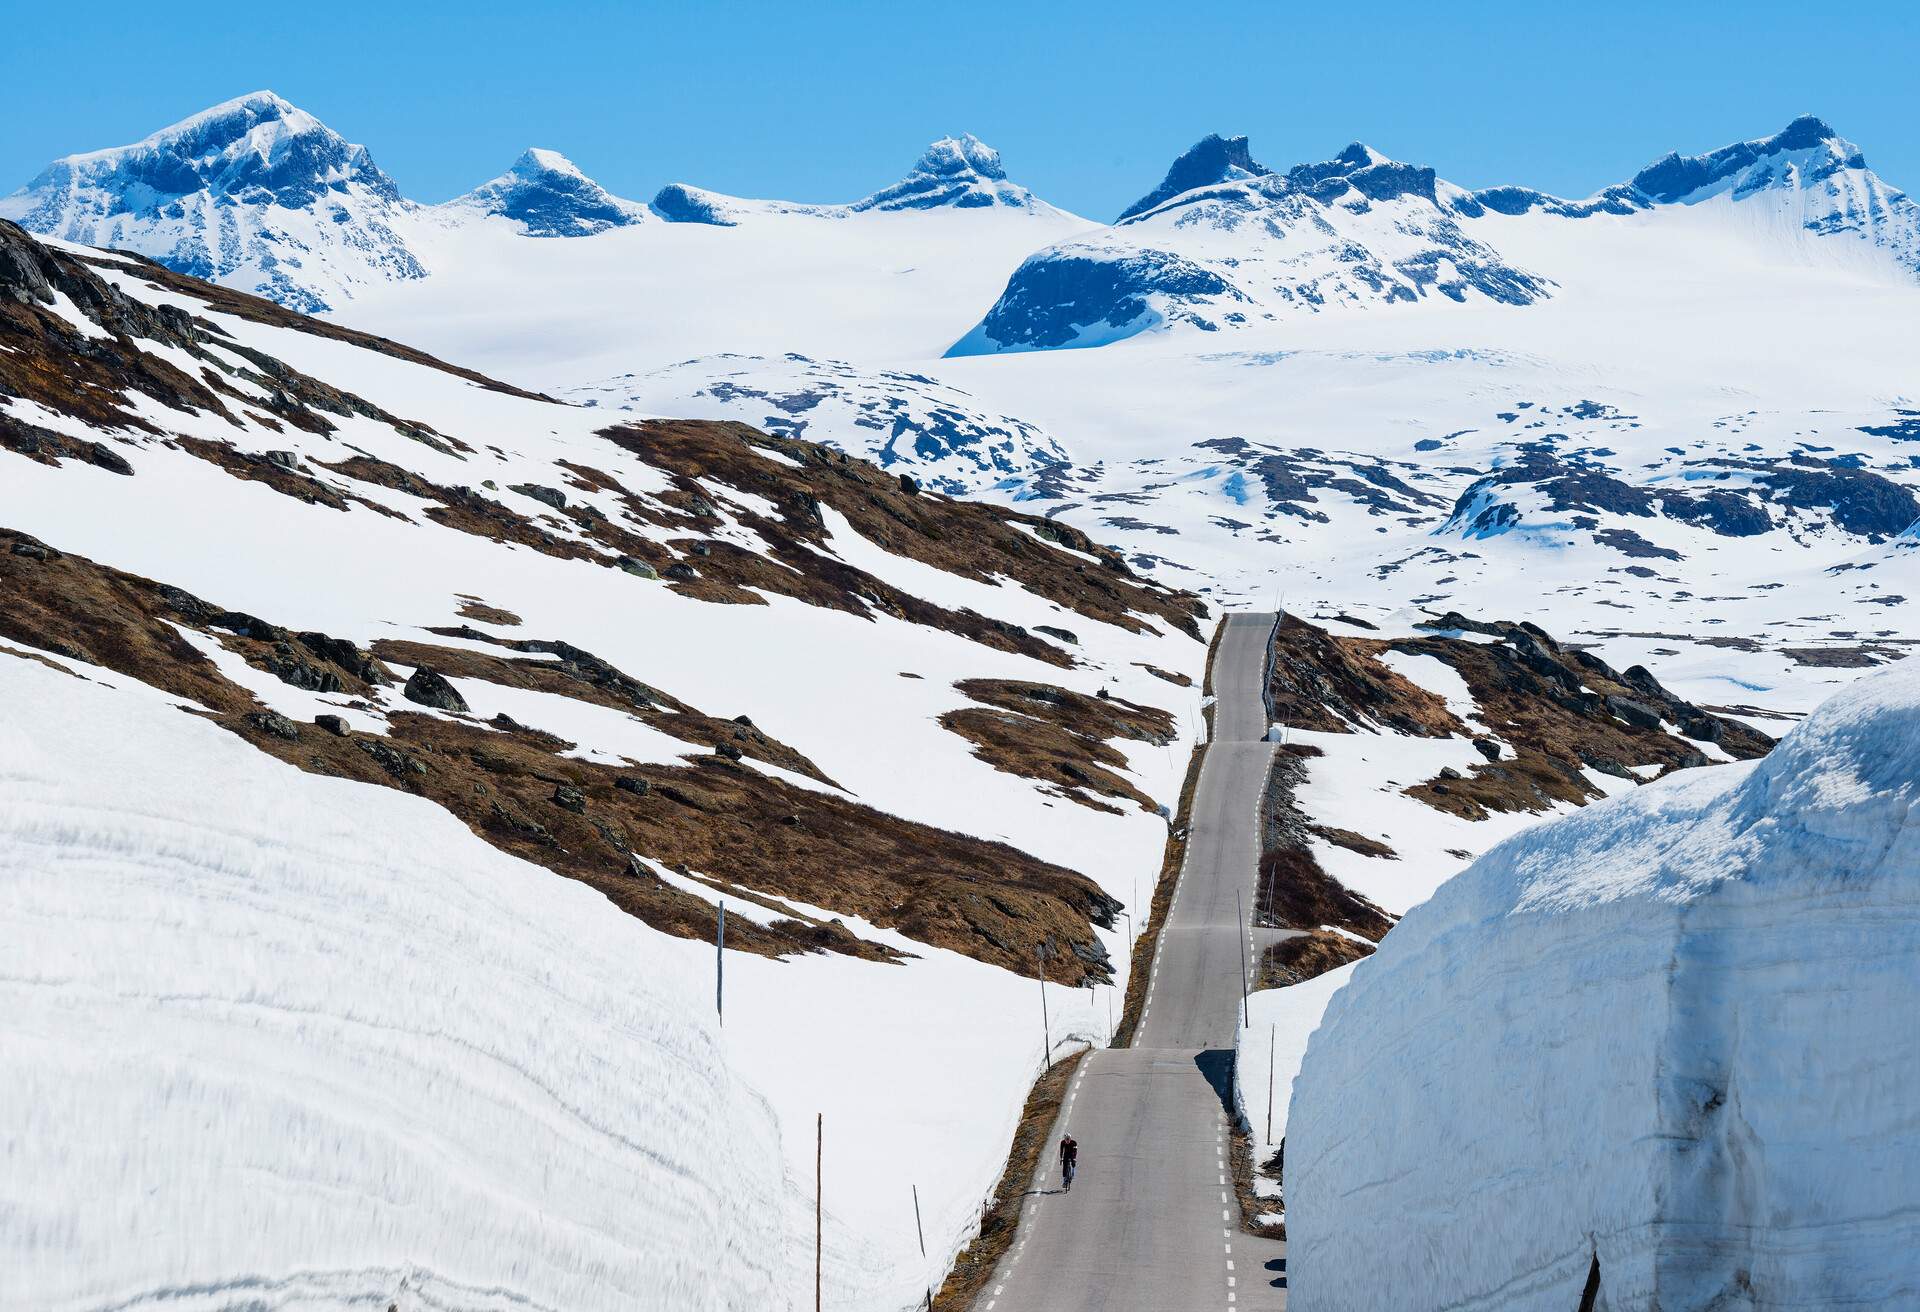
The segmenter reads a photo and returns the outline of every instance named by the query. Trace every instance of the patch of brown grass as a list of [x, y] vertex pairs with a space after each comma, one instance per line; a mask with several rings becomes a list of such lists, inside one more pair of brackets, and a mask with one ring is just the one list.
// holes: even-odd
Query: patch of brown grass
[[520, 626], [523, 622], [521, 617], [507, 610], [485, 603], [483, 599], [476, 596], [463, 594], [459, 597], [460, 603], [457, 613], [463, 618], [506, 627]]
[[[1236, 1120], [1231, 1129], [1228, 1155], [1239, 1214], [1239, 1228], [1244, 1232], [1267, 1239], [1282, 1240], [1288, 1238], [1284, 1221], [1260, 1222], [1257, 1218], [1265, 1212], [1282, 1210], [1282, 1200], [1278, 1198], [1262, 1198], [1254, 1190], [1255, 1174], [1250, 1129]], [[1250, 1109], [1255, 1099], [1244, 1094]]]
[[966, 708], [942, 714], [939, 723], [975, 744], [975, 756], [1002, 771], [1039, 781], [1057, 795], [1096, 809], [1117, 813], [1117, 809], [1094, 800], [1088, 793], [1122, 799], [1150, 811], [1156, 804], [1125, 777], [1126, 757], [1108, 743], [1117, 738], [1167, 745], [1175, 732], [1173, 718], [1164, 711], [1112, 698], [1092, 697], [1048, 684], [1002, 679], [969, 679], [954, 686], [965, 695], [994, 709]]
[[1288, 987], [1305, 981], [1372, 954], [1374, 946], [1331, 931], [1318, 929], [1268, 945], [1262, 953], [1256, 971], [1255, 990]]
[[1151, 965], [1160, 933], [1170, 912], [1188, 847], [1192, 818], [1192, 806], [1204, 760], [1205, 746], [1195, 746], [1191, 751], [1174, 822], [1170, 828], [1160, 872], [1151, 895], [1144, 928], [1137, 918], [1141, 908], [1133, 908], [1137, 933], [1131, 954], [1128, 989], [1123, 1005], [1122, 1016], [1109, 1046], [1130, 1047], [1144, 1008]]

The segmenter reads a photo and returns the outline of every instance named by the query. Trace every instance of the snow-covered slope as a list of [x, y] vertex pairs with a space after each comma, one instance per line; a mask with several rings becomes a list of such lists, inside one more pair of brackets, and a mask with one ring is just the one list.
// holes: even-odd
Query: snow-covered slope
[[[380, 1191], [405, 1115], [366, 1125], [336, 1197], [249, 1215], [247, 1273], [284, 1282], [317, 1257], [290, 1236], [310, 1219], [335, 1269], [382, 1273], [411, 1261], [445, 1281], [547, 1306], [589, 1306], [567, 1283], [644, 1267], [658, 1249], [620, 1250], [623, 1226], [540, 1237], [542, 1199], [570, 1182], [531, 1174], [520, 1144], [569, 1119], [617, 1128], [628, 1113], [573, 1102], [635, 1070], [705, 1062], [684, 1087], [717, 1089], [711, 1112], [796, 1180], [811, 1177], [813, 1115], [826, 1112], [839, 1306], [905, 1306], [966, 1236], [998, 1167], [1041, 1045], [1031, 1043], [1031, 942], [1050, 937], [1055, 1044], [1105, 1033], [1103, 986], [1125, 987], [1119, 900], [1155, 872], [1193, 729], [1204, 648], [1192, 601], [1131, 577], [1117, 558], [1071, 529], [942, 496], [829, 450], [728, 424], [646, 423], [529, 394], [408, 350], [119, 256], [37, 241], [4, 224], [0, 240], [0, 666], [61, 666], [19, 690], [49, 708], [28, 741], [66, 805], [140, 808], [157, 760], [189, 763], [179, 789], [253, 761], [263, 789], [412, 832], [471, 836], [411, 886], [404, 833], [392, 862], [327, 872], [322, 905], [382, 892], [456, 941], [493, 942], [493, 913], [436, 872], [528, 883], [504, 913], [521, 938], [480, 988], [536, 1026], [542, 1001], [571, 989], [570, 954], [525, 920], [548, 898], [605, 923], [580, 949], [583, 992], [659, 976], [631, 1005], [709, 1004], [717, 902], [729, 906], [727, 1050], [691, 1017], [676, 1050], [606, 1029], [576, 1039], [597, 1063], [541, 1107], [476, 1120], [471, 1149], [415, 1166], [416, 1195], [483, 1189], [504, 1226], [438, 1239], [447, 1214], [425, 1206], [388, 1225], [354, 1201]], [[115, 1242], [114, 1218], [92, 1215], [10, 1235], [32, 1250], [27, 1306], [95, 1306], [88, 1253], [111, 1248], [114, 1291], [232, 1283], [241, 1242], [175, 1251]], [[200, 996], [215, 942], [256, 943], [282, 911], [272, 904], [206, 908], [205, 872], [185, 857], [135, 865], [159, 924], [182, 920], [207, 935], [144, 950], [139, 996]], [[239, 1203], [202, 1197], [238, 1170], [306, 1170], [318, 1150], [285, 1133], [235, 1159], [208, 1141], [208, 1170], [143, 1195], [143, 1224], [229, 1225]], [[671, 1176], [709, 1160], [647, 1158], [642, 1136], [547, 1218], [597, 1211], [596, 1197], [700, 1199]], [[195, 737], [141, 735], [113, 760], [45, 725], [89, 715], [47, 689], [146, 706]], [[156, 803], [185, 853], [259, 849], [251, 828], [220, 818], [252, 793], [215, 783], [197, 809]], [[373, 1035], [308, 1029], [300, 1080], [364, 1085]], [[72, 1155], [33, 1171], [34, 1208], [100, 1196], [129, 1167]], [[725, 1258], [701, 1245], [697, 1273], [595, 1289], [621, 1305], [680, 1307]], [[305, 927], [300, 953], [406, 957], [404, 938], [336, 943], [379, 905]], [[45, 1100], [73, 1062], [38, 1040], [33, 1063], [7, 1062], [0, 1098]], [[152, 1027], [128, 1099], [163, 1097], [177, 1032]], [[787, 1226], [760, 1164], [743, 1175], [715, 1156], [716, 1187], [741, 1184], [761, 1225]], [[253, 1013], [231, 1011], [194, 1032], [236, 1069]], [[255, 1002], [309, 988], [237, 948]], [[375, 1015], [402, 1027], [431, 1024], [400, 992]], [[85, 909], [42, 854], [31, 869], [76, 914]], [[915, 1182], [926, 1214], [925, 1259], [901, 1192]], [[78, 991], [40, 1004], [70, 1017], [102, 1003]], [[597, 943], [629, 956], [626, 975], [600, 976]], [[142, 1115], [103, 1087], [97, 1119]], [[448, 1271], [441, 1256], [491, 1242], [495, 1251]], [[909, 1182], [898, 1175], [901, 1140], [921, 1143]], [[564, 1013], [550, 1032], [578, 1036], [592, 1018]], [[264, 1117], [253, 1090], [232, 1102]]]
[[1046, 205], [884, 210], [742, 199], [675, 185], [653, 199], [654, 213], [678, 221], [641, 223], [576, 241], [529, 241], [500, 224], [463, 224], [434, 234], [435, 267], [458, 272], [363, 294], [333, 317], [546, 390], [563, 390], [706, 356], [803, 354], [816, 359], [935, 362], [961, 324], [977, 318], [1029, 252], [1094, 226]]
[[411, 206], [363, 147], [350, 144], [310, 115], [265, 90], [214, 106], [132, 145], [65, 157], [0, 203], [0, 215], [37, 233], [97, 246], [135, 250], [182, 272], [258, 293], [302, 311], [321, 312], [375, 283], [421, 278], [427, 271], [408, 230]]
[[524, 152], [506, 173], [441, 207], [457, 217], [465, 211], [512, 220], [525, 235], [539, 237], [587, 236], [642, 221], [648, 214], [644, 206], [613, 196], [561, 154], [550, 150], [531, 148]]
[[1299, 1308], [1575, 1306], [1597, 1271], [1599, 1308], [1909, 1306], [1920, 1300], [1920, 1213], [1914, 1187], [1920, 1140], [1907, 1097], [1920, 1075], [1910, 1024], [1920, 964], [1920, 672], [1905, 665], [1866, 677], [1836, 696], [1758, 763], [1688, 772], [1530, 831], [1490, 853], [1401, 922], [1330, 1003], [1294, 1088], [1286, 1152], [1291, 1297]]
[[1052, 435], [1017, 418], [985, 410], [965, 392], [922, 374], [898, 371], [864, 372], [845, 362], [789, 354], [776, 359], [746, 356], [703, 357], [641, 374], [630, 374], [568, 391], [569, 398], [585, 404], [643, 413], [738, 419], [771, 433], [822, 441], [955, 496], [1000, 486], [1026, 486], [1066, 461], [1066, 451]]

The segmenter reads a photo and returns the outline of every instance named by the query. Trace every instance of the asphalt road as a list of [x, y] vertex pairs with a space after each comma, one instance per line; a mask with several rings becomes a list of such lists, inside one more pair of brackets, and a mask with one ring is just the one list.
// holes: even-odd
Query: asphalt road
[[1051, 1141], [1068, 1131], [1079, 1141], [1079, 1176], [1071, 1192], [1062, 1192], [1051, 1150], [1043, 1162], [1023, 1210], [1018, 1237], [977, 1307], [995, 1312], [1185, 1312], [1189, 1309], [1261, 1310], [1285, 1308], [1284, 1244], [1241, 1234], [1227, 1161], [1232, 1058], [1243, 976], [1253, 945], [1241, 939], [1239, 901], [1251, 904], [1258, 858], [1257, 808], [1272, 754], [1260, 690], [1273, 614], [1231, 615], [1214, 661], [1215, 725], [1195, 795], [1186, 864], [1156, 952], [1145, 1011], [1131, 1048], [1094, 1050], [1081, 1064]]

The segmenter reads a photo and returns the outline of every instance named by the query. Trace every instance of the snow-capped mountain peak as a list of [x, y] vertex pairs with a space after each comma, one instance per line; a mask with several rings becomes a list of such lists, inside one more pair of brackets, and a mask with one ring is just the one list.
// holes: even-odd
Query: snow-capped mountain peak
[[571, 160], [557, 152], [536, 147], [527, 149], [507, 172], [447, 204], [518, 222], [526, 235], [538, 237], [586, 236], [639, 222], [647, 215], [644, 206], [614, 196], [582, 172]]
[[1845, 171], [1867, 171], [1866, 160], [1857, 146], [1838, 135], [1823, 119], [1808, 115], [1797, 118], [1773, 136], [1736, 143], [1702, 155], [1682, 156], [1675, 151], [1636, 174], [1631, 184], [1655, 203], [1693, 203], [1713, 195], [1731, 193], [1736, 199], [1764, 188], [1805, 188], [1826, 181]]
[[1197, 188], [1268, 175], [1272, 170], [1252, 159], [1246, 135], [1226, 138], [1210, 133], [1176, 158], [1159, 186], [1124, 210], [1115, 222], [1122, 222], [1153, 209], [1176, 196]]
[[[1796, 264], [1811, 258], [1850, 262], [1860, 255], [1883, 268], [1889, 257], [1903, 278], [1920, 274], [1920, 206], [1871, 171], [1861, 150], [1820, 118], [1804, 114], [1773, 135], [1739, 142], [1700, 155], [1667, 154], [1633, 176], [1584, 200], [1568, 200], [1520, 186], [1501, 186], [1467, 192], [1441, 184], [1444, 201], [1461, 216], [1476, 220], [1491, 212], [1515, 217], [1536, 211], [1557, 217], [1583, 219], [1598, 214], [1625, 216], [1669, 206], [1695, 207], [1710, 203], [1729, 207], [1733, 220], [1764, 241], [1785, 246], [1781, 253]], [[1840, 242], [1805, 241], [1806, 236], [1842, 238]]]
[[1330, 160], [1190, 189], [1114, 227], [1039, 251], [1024, 262], [982, 322], [949, 350], [955, 355], [1099, 345], [1174, 323], [1209, 332], [1271, 321], [1282, 313], [1420, 301], [1434, 295], [1457, 303], [1476, 298], [1521, 306], [1550, 296], [1554, 284], [1507, 261], [1498, 250], [1466, 234], [1441, 196], [1434, 169], [1399, 162], [1356, 142]]
[[927, 147], [906, 177], [852, 205], [854, 211], [887, 211], [956, 208], [1006, 207], [1036, 209], [1044, 205], [1025, 188], [1009, 181], [998, 151], [972, 135], [964, 133], [957, 137], [943, 137]]
[[72, 155], [53, 162], [24, 188], [0, 202], [0, 214], [37, 233], [86, 244], [133, 249], [179, 271], [240, 286], [310, 313], [325, 309], [357, 283], [422, 277], [426, 270], [391, 224], [411, 207], [364, 147], [349, 142], [312, 115], [269, 91], [260, 91], [200, 111], [131, 145]]
[[32, 196], [45, 207], [85, 205], [105, 207], [102, 213], [148, 213], [199, 190], [249, 203], [264, 195], [291, 208], [307, 204], [324, 191], [355, 183], [390, 201], [400, 198], [392, 181], [375, 164], [365, 148], [348, 142], [319, 120], [270, 91], [257, 91], [198, 112], [133, 144], [71, 155], [55, 161], [9, 202]]
[[1845, 258], [1862, 250], [1875, 262], [1889, 258], [1907, 279], [1920, 274], [1920, 205], [1873, 173], [1860, 149], [1816, 116], [1801, 116], [1773, 136], [1736, 143], [1699, 156], [1671, 154], [1638, 173], [1629, 185], [1650, 204], [1695, 206], [1708, 202], [1728, 203], [1774, 231], [1843, 239], [1838, 244], [1818, 243], [1821, 258]]

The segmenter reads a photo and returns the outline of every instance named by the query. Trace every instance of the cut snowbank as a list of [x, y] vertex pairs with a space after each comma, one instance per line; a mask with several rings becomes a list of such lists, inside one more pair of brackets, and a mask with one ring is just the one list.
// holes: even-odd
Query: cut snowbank
[[734, 1075], [690, 972], [641, 968], [652, 930], [610, 911], [601, 895], [495, 851], [434, 805], [391, 791], [297, 773], [142, 689], [106, 690], [18, 659], [0, 659], [0, 891], [8, 963], [0, 982], [0, 1112], [7, 1168], [0, 1178], [0, 1304], [114, 1309], [165, 1296], [170, 1306], [737, 1307], [777, 1306], [797, 1193], [785, 1182], [778, 1128], [769, 1109]]
[[1916, 1307], [1920, 1298], [1920, 1120], [1913, 1113], [1920, 1063], [1913, 1018], [1920, 1000], [1920, 664], [1871, 674], [1837, 695], [1759, 762], [1691, 770], [1540, 826], [1496, 848], [1404, 919], [1329, 1005], [1294, 1087], [1286, 1170], [1293, 1296], [1302, 1312], [1350, 1308], [1574, 1308], [1597, 1255], [1602, 1309]]
[[[1299, 1071], [1311, 1035], [1316, 1030], [1333, 995], [1350, 979], [1357, 963], [1350, 963], [1286, 988], [1256, 990], [1248, 999], [1249, 1024], [1240, 1029], [1236, 1046], [1236, 1090], [1241, 1112], [1250, 1127], [1256, 1163], [1264, 1163], [1286, 1136], [1291, 1089]], [[1272, 1088], [1271, 1115], [1268, 1096], [1270, 1077]]]

